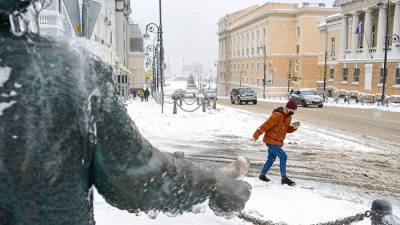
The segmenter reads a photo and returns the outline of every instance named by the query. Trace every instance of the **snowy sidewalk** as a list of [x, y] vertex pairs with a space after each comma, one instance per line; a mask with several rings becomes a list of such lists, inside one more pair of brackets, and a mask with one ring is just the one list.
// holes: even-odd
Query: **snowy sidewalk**
[[[244, 211], [250, 215], [265, 220], [271, 220], [274, 222], [285, 222], [290, 225], [301, 224], [309, 224], [330, 221], [364, 212], [370, 208], [372, 200], [361, 196], [355, 193], [344, 191], [342, 187], [326, 186], [314, 183], [305, 183], [299, 182], [296, 187], [281, 186], [277, 180], [267, 184], [253, 178], [244, 179], [252, 185], [252, 193]], [[108, 225], [112, 224], [125, 225], [130, 225], [134, 224], [143, 225], [166, 225], [168, 224], [181, 225], [250, 225], [251, 224], [237, 218], [229, 220], [216, 216], [208, 207], [206, 202], [194, 208], [194, 210], [202, 213], [188, 213], [175, 217], [169, 217], [163, 214], [159, 214], [156, 219], [152, 219], [147, 215], [143, 214], [137, 215], [116, 209], [109, 205], [97, 194], [95, 197], [95, 217], [97, 225]], [[371, 221], [365, 220], [357, 224], [364, 225], [368, 225]], [[397, 206], [395, 212], [399, 211]]]

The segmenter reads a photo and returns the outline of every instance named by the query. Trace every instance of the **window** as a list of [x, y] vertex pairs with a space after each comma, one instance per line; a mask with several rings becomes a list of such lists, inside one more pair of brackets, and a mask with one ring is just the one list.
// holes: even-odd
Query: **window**
[[261, 38], [260, 37], [260, 33], [258, 29], [257, 31], [257, 39]]
[[130, 38], [130, 52], [143, 52], [144, 50], [143, 39], [141, 38]]
[[259, 70], [259, 62], [257, 62], [257, 64], [256, 69]]
[[330, 56], [335, 56], [335, 52], [336, 46], [335, 38], [333, 36], [331, 39], [331, 49]]
[[296, 34], [299, 38], [300, 34], [300, 27], [297, 27], [297, 31]]
[[379, 84], [383, 84], [384, 76], [384, 68], [380, 68], [380, 71]]
[[358, 68], [354, 68], [353, 73], [353, 82], [359, 82], [360, 74], [360, 69]]
[[266, 30], [267, 29], [263, 28], [263, 38], [267, 37], [266, 36]]
[[299, 54], [300, 50], [300, 46], [298, 45], [296, 45], [296, 53]]
[[364, 33], [362, 33], [358, 35], [358, 40], [359, 38], [358, 44], [359, 42], [358, 48], [361, 49], [363, 48], [363, 45]]
[[368, 46], [371, 47], [376, 47], [376, 40], [377, 36], [376, 29], [376, 25], [373, 25], [372, 28], [372, 46]]
[[254, 48], [252, 48], [252, 55], [254, 55]]
[[342, 81], [347, 81], [348, 79], [348, 68], [343, 68], [342, 79]]
[[333, 80], [334, 78], [334, 68], [330, 68], [329, 75], [329, 79]]
[[400, 85], [400, 68], [396, 68], [395, 73], [395, 80], [394, 84], [396, 85]]

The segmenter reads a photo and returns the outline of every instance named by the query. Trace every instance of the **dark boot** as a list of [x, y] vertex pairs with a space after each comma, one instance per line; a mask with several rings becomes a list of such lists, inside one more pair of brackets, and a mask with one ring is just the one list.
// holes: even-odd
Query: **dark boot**
[[295, 182], [290, 179], [286, 176], [283, 176], [281, 180], [281, 183], [282, 185], [287, 184], [289, 186], [294, 186], [296, 185]]
[[264, 174], [260, 174], [259, 177], [259, 179], [263, 181], [268, 182], [271, 180], [267, 178]]

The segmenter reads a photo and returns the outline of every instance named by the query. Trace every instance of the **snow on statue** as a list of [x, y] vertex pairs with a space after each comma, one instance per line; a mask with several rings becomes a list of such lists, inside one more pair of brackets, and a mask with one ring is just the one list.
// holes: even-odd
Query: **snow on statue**
[[4, 106], [0, 115], [0, 225], [85, 225], [94, 224], [92, 192], [94, 186], [108, 203], [116, 207], [133, 213], [141, 211], [148, 212], [164, 212], [175, 215], [192, 209], [193, 205], [209, 200], [209, 205], [217, 215], [229, 217], [242, 210], [250, 195], [250, 185], [235, 178], [247, 172], [248, 164], [245, 159], [240, 159], [229, 167], [216, 171], [211, 170], [209, 165], [197, 164], [159, 151], [141, 136], [119, 99], [112, 80], [112, 69], [82, 48], [72, 47], [67, 43], [44, 38], [28, 32], [18, 37], [12, 34], [9, 13], [27, 6], [27, 1], [0, 0], [0, 76], [5, 79], [0, 88], [0, 105]]

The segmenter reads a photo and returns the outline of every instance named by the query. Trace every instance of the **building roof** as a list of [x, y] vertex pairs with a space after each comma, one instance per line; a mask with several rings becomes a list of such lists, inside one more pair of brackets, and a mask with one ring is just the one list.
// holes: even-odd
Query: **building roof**
[[[300, 4], [296, 3], [277, 3], [269, 2], [260, 6], [247, 8], [247, 9], [236, 12], [229, 14], [224, 17], [228, 23], [225, 29], [230, 30], [234, 30], [243, 26], [249, 23], [252, 23], [261, 19], [269, 16], [278, 14], [290, 16], [294, 16], [294, 17], [306, 14], [313, 14], [317, 17], [321, 16], [320, 13], [327, 14], [334, 14], [339, 12], [339, 8], [328, 7], [324, 4], [304, 3]], [[233, 17], [232, 15], [237, 15]]]
[[140, 29], [139, 24], [129, 24], [129, 37], [132, 38], [138, 38], [142, 39], [143, 37]]

